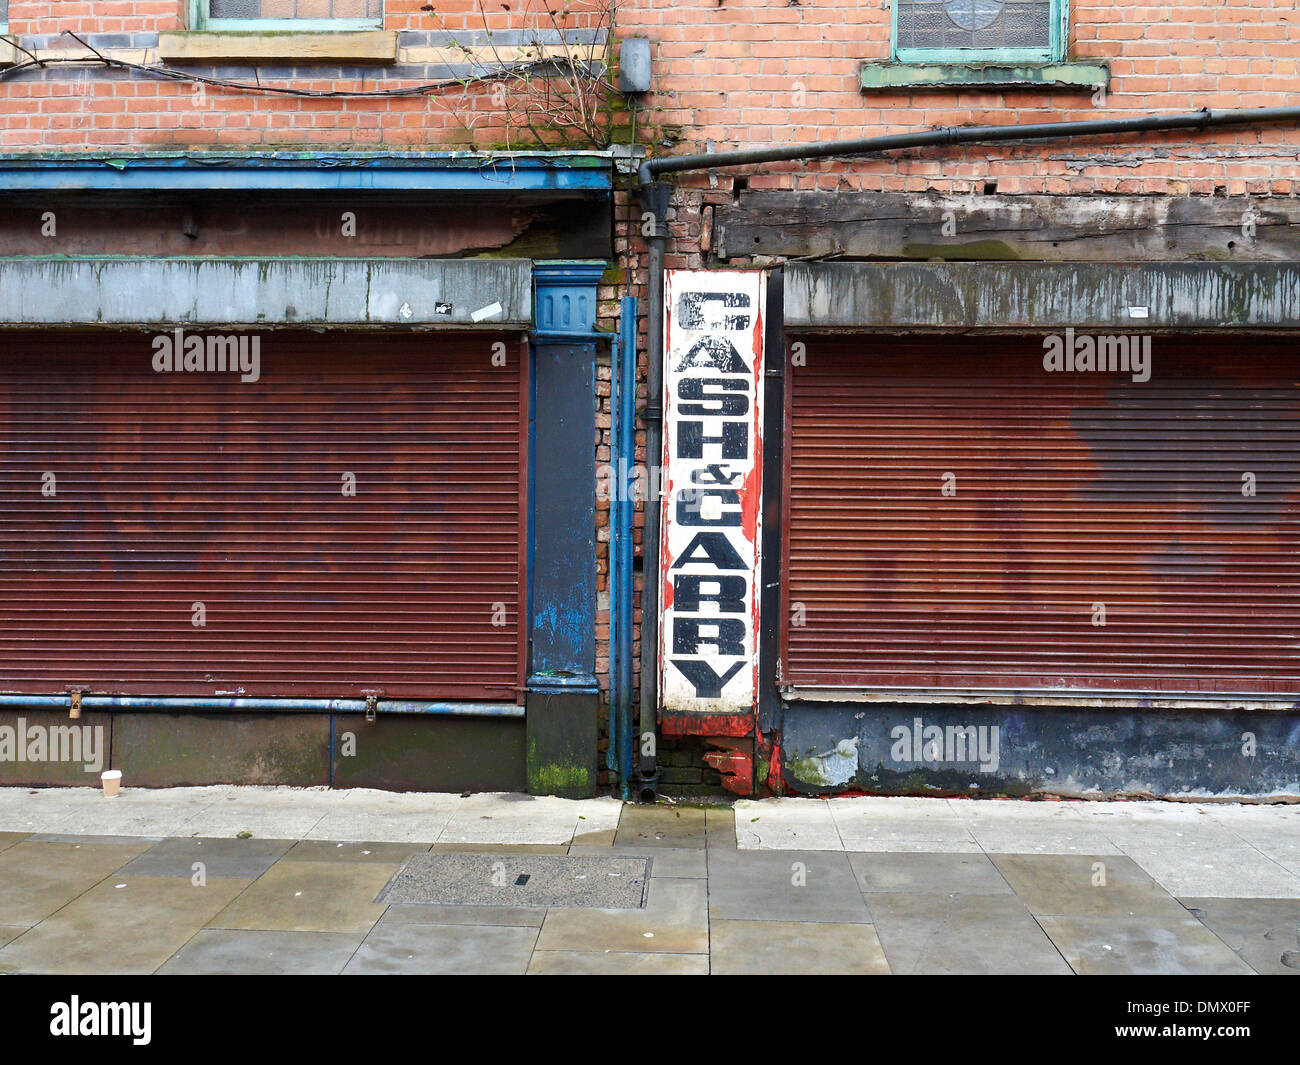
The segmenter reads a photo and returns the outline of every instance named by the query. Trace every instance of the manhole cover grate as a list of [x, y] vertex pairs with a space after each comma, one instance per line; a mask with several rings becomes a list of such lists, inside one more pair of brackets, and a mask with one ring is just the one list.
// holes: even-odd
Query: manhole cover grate
[[649, 858], [625, 858], [475, 854], [421, 854], [411, 857], [378, 895], [377, 903], [501, 906], [530, 908], [577, 907], [632, 909], [643, 907], [649, 870]]

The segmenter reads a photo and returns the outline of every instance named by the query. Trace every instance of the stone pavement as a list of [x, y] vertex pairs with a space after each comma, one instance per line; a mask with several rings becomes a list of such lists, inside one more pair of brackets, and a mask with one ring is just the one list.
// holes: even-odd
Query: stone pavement
[[[131, 789], [110, 800], [89, 789], [0, 789], [0, 973], [985, 973], [1300, 974], [1300, 806], [962, 801], [937, 799], [772, 799], [726, 807], [625, 806], [612, 799], [573, 801], [512, 795], [460, 796], [278, 788]], [[650, 862], [538, 863], [534, 887], [552, 894], [571, 868], [576, 891], [565, 907], [376, 901], [412, 854], [464, 855], [467, 862], [423, 861], [415, 886], [443, 868], [494, 878], [489, 896], [497, 901], [528, 880], [529, 856], [646, 859]], [[644, 907], [601, 909], [575, 903], [608, 897], [608, 885], [576, 884], [604, 870], [608, 876], [649, 874], [643, 896]], [[443, 897], [472, 899], [484, 883], [435, 886]]]

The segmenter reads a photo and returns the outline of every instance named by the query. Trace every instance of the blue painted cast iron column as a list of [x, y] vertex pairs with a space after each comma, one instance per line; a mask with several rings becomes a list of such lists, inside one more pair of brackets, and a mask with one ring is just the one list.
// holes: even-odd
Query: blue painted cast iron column
[[530, 662], [526, 696], [527, 774], [530, 793], [577, 797], [594, 795], [597, 785], [599, 684], [595, 674], [596, 582], [595, 512], [596, 508], [596, 295], [604, 262], [535, 262], [534, 267], [536, 307], [533, 347], [530, 564]]

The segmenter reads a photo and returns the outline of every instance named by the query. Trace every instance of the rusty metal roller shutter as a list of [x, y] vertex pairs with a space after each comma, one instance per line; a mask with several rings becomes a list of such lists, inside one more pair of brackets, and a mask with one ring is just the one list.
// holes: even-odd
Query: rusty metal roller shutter
[[790, 374], [787, 582], [782, 671], [787, 685], [877, 688], [1138, 691], [1160, 693], [1300, 693], [1300, 390], [1294, 339], [1150, 337], [1152, 379], [1136, 384], [1128, 374], [1045, 371], [1043, 338], [828, 339], [804, 336], [807, 363]]
[[[231, 371], [158, 373], [153, 369], [153, 334], [8, 334], [0, 337], [0, 692], [61, 692], [67, 687], [125, 695], [354, 697], [371, 689], [389, 698], [517, 700], [521, 681], [521, 577], [525, 523], [521, 510], [526, 448], [521, 341], [517, 337], [261, 333], [259, 381], [244, 383]], [[507, 338], [506, 366], [493, 365], [492, 345]]]

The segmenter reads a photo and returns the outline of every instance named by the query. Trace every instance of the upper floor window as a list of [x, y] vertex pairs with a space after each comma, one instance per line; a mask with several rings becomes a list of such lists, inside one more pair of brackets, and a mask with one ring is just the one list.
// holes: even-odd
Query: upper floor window
[[1063, 59], [1066, 39], [1066, 0], [893, 0], [894, 58], [904, 62], [930, 61], [1049, 62]]
[[382, 0], [198, 0], [198, 25], [202, 28], [217, 30], [345, 30], [372, 29], [382, 25]]
[[0, 33], [7, 32], [7, 23], [9, 0], [0, 0]]

